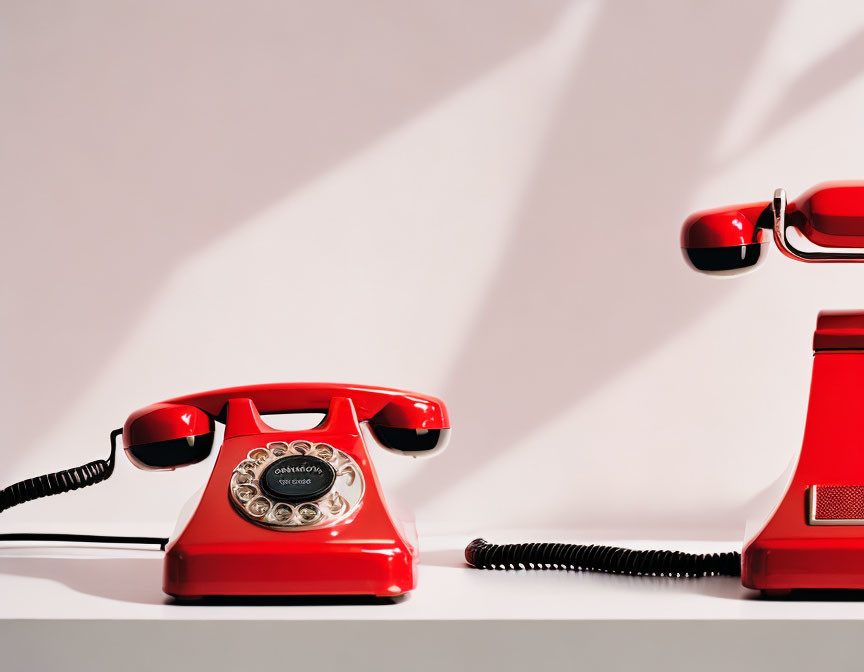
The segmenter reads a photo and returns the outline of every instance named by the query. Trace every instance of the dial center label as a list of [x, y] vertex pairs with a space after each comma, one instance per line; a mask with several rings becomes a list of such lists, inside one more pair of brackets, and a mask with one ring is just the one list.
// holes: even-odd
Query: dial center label
[[291, 502], [312, 501], [329, 492], [335, 483], [336, 473], [331, 465], [318, 457], [305, 455], [292, 455], [278, 459], [269, 466], [261, 476], [260, 481], [263, 490], [277, 500]]

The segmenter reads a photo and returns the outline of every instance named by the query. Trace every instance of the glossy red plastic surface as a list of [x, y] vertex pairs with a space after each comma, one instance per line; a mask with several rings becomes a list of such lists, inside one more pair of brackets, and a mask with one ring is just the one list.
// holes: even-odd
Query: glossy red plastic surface
[[[778, 507], [767, 524], [745, 547], [742, 564], [742, 580], [745, 586], [770, 591], [784, 591], [794, 589], [864, 589], [864, 525], [812, 525], [808, 523], [809, 489], [813, 486], [859, 486], [864, 485], [864, 347], [861, 334], [864, 312], [852, 313], [821, 313], [817, 323], [813, 372], [805, 433], [800, 455], [793, 477]], [[831, 349], [839, 345], [852, 349]]]
[[864, 311], [833, 311], [820, 313], [813, 341], [813, 347], [814, 351], [837, 349], [841, 350], [852, 349], [864, 349]]
[[[449, 418], [444, 403], [434, 397], [387, 388], [319, 383], [292, 383], [231, 388], [180, 397], [148, 406], [132, 414], [124, 425], [123, 438], [126, 449], [210, 433], [213, 419], [225, 421], [225, 439], [198, 507], [180, 535], [167, 547], [163, 589], [170, 594], [183, 597], [222, 595], [399, 595], [414, 588], [418, 550], [413, 529], [396, 520], [387, 508], [358, 423], [366, 421], [385, 427], [423, 430], [449, 429]], [[362, 471], [365, 487], [361, 503], [349, 517], [325, 528], [278, 530], [260, 526], [238, 513], [230, 502], [228, 490], [233, 469], [254, 449], [272, 441], [322, 441], [352, 456]], [[313, 430], [283, 431], [268, 427], [260, 413], [327, 412], [324, 422]], [[446, 432], [441, 432], [439, 441], [446, 442]]]
[[824, 183], [817, 185], [793, 201], [787, 204], [786, 213], [787, 222], [798, 229], [803, 235], [815, 244], [825, 247], [839, 247], [860, 248], [864, 247], [864, 181], [846, 181]]
[[441, 400], [431, 396], [395, 389], [356, 385], [324, 383], [281, 383], [227, 388], [174, 398], [142, 408], [130, 415], [124, 426], [124, 446], [145, 444], [207, 433], [209, 418], [223, 418], [227, 402], [233, 398], [247, 398], [253, 401], [260, 413], [323, 412], [329, 408], [330, 402], [335, 396], [344, 396], [352, 400], [360, 422], [371, 420], [378, 424], [393, 427], [421, 429], [449, 429], [449, 417], [445, 406]]
[[[864, 181], [839, 181], [819, 184], [785, 205], [785, 225], [794, 228], [814, 245], [829, 248], [864, 248]], [[681, 248], [688, 249], [721, 248], [769, 242], [772, 236], [773, 218], [771, 203], [767, 201], [700, 211], [687, 218], [681, 230]]]
[[229, 398], [250, 398], [261, 414], [278, 413], [327, 411], [334, 396], [343, 396], [351, 399], [360, 422], [371, 420], [386, 426], [422, 429], [434, 429], [449, 428], [449, 419], [445, 405], [437, 398], [408, 391], [370, 386], [323, 383], [280, 383], [220, 389], [166, 400], [166, 403], [187, 404], [200, 408], [212, 416], [220, 416]]
[[210, 416], [198, 407], [192, 405], [162, 402], [140, 409], [128, 417], [123, 430], [124, 446], [147, 444], [192, 436], [199, 436], [212, 431], [212, 421]]
[[[198, 507], [179, 537], [170, 544], [166, 552], [163, 589], [168, 594], [184, 597], [223, 595], [364, 595], [393, 596], [412, 590], [416, 584], [417, 544], [411, 530], [400, 525], [387, 508], [381, 494], [379, 482], [362, 437], [352, 401], [345, 397], [332, 397], [324, 424], [315, 429], [289, 432], [270, 429], [259, 416], [254, 403], [250, 398], [234, 397], [226, 405], [226, 437]], [[326, 442], [350, 455], [360, 467], [365, 481], [365, 494], [354, 516], [333, 526], [300, 531], [279, 531], [258, 526], [235, 511], [227, 496], [231, 473], [252, 449], [273, 441], [292, 441], [301, 439]]]
[[767, 243], [770, 239], [770, 232], [755, 225], [771, 202], [759, 202], [700, 211], [692, 214], [684, 222], [681, 233], [681, 247], [693, 249], [704, 248], [730, 247], [758, 243]]

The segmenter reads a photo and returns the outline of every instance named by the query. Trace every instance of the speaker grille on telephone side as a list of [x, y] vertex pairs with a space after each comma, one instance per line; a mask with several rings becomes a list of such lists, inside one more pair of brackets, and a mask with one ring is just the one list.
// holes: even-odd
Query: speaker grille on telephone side
[[830, 485], [828, 486], [811, 486], [810, 491], [810, 524], [864, 525], [864, 485]]

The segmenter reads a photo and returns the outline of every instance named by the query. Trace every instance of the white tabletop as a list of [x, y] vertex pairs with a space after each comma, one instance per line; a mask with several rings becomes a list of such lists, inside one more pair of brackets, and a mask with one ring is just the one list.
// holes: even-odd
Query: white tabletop
[[[64, 547], [3, 542], [0, 547], [0, 620], [29, 619], [138, 619], [183, 620], [191, 619], [230, 620], [280, 619], [287, 620], [408, 620], [577, 620], [642, 619], [650, 621], [692, 619], [732, 620], [747, 619], [864, 619], [864, 604], [855, 600], [855, 595], [765, 601], [757, 592], [744, 589], [737, 578], [670, 579], [659, 577], [635, 577], [566, 571], [482, 571], [466, 567], [462, 556], [468, 537], [423, 537], [418, 590], [392, 603], [305, 599], [212, 605], [204, 604], [179, 605], [161, 592], [162, 555], [161, 551], [110, 547]], [[620, 540], [605, 542], [632, 548], [667, 548], [695, 552], [723, 551], [739, 548], [740, 542], [691, 542]], [[513, 533], [489, 537], [496, 541], [517, 541], [520, 536]]]
[[[161, 593], [162, 552], [104, 547], [68, 548], [4, 543], [0, 549], [0, 664], [6, 669], [55, 669], [60, 663], [64, 672], [124, 669], [131, 672], [294, 668], [429, 672], [457, 670], [519, 672], [536, 669], [648, 670], [698, 669], [702, 672], [726, 672], [762, 661], [764, 669], [807, 670], [828, 666], [846, 670], [860, 668], [860, 635], [864, 604], [857, 595], [810, 598], [777, 601], [760, 599], [758, 593], [744, 589], [736, 578], [667, 579], [556, 571], [481, 571], [464, 566], [463, 550], [470, 537], [423, 537], [419, 588], [403, 599], [381, 604], [363, 600], [285, 599], [179, 604]], [[606, 542], [636, 548], [665, 548], [701, 552], [735, 550], [741, 543], [633, 541]], [[537, 539], [537, 534], [502, 533], [488, 537], [497, 543]], [[564, 536], [546, 536], [553, 541], [578, 541]]]

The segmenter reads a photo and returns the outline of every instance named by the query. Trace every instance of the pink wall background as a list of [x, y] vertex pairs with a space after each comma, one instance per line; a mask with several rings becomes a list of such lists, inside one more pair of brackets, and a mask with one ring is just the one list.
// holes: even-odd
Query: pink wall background
[[[283, 2], [5, 2], [0, 8], [0, 218], [2, 225], [1, 483], [89, 461], [107, 452], [107, 436], [133, 409], [159, 399], [212, 387], [286, 380], [335, 380], [404, 387], [442, 396], [451, 407], [455, 433], [449, 451], [436, 460], [412, 461], [378, 451], [376, 465], [393, 494], [415, 510], [422, 531], [470, 534], [504, 528], [545, 528], [591, 537], [739, 537], [755, 496], [781, 473], [800, 443], [809, 379], [810, 339], [817, 309], [861, 307], [864, 276], [854, 267], [804, 267], [773, 254], [759, 274], [721, 282], [690, 273], [677, 250], [679, 225], [692, 209], [768, 198], [778, 185], [794, 196], [820, 180], [864, 176], [864, 7], [860, 3], [756, 2]], [[147, 474], [124, 462], [106, 485], [3, 513], [2, 531], [66, 529], [164, 533], [209, 472], [207, 464], [168, 474]], [[540, 488], [531, 461], [553, 462], [555, 476]]]

